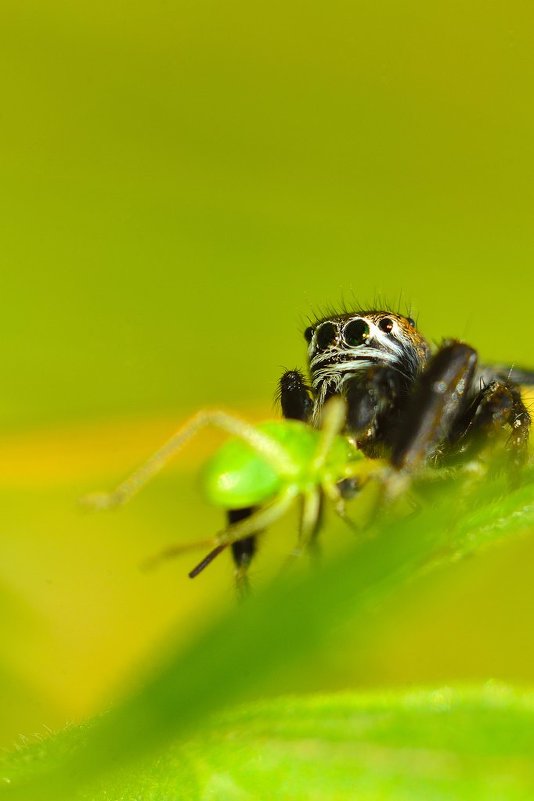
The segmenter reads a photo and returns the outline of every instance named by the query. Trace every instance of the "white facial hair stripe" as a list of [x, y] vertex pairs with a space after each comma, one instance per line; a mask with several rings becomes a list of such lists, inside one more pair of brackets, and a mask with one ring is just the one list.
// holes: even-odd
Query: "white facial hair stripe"
[[310, 362], [310, 368], [312, 372], [322, 363], [337, 357], [344, 357], [342, 362], [337, 362], [337, 366], [341, 368], [343, 364], [352, 363], [371, 359], [381, 362], [396, 363], [399, 359], [399, 355], [403, 353], [402, 349], [394, 353], [388, 352], [377, 348], [365, 347], [350, 349], [332, 348], [325, 352], [317, 354]]
[[321, 384], [325, 382], [329, 384], [336, 383], [341, 384], [349, 377], [348, 373], [353, 374], [357, 372], [363, 371], [372, 366], [375, 362], [369, 360], [360, 359], [352, 361], [329, 366], [316, 371], [313, 377], [312, 382], [313, 388], [317, 389]]

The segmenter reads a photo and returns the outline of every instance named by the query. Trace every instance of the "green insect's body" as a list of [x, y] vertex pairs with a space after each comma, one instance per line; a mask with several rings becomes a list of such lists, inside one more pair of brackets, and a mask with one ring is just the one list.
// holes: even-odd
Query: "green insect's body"
[[209, 502], [224, 509], [239, 509], [263, 504], [282, 491], [294, 487], [294, 495], [303, 494], [314, 489], [323, 482], [337, 483], [345, 477], [347, 466], [363, 456], [343, 436], [337, 435], [330, 446], [324, 462], [317, 464], [315, 458], [320, 444], [321, 432], [300, 421], [290, 420], [273, 420], [255, 426], [256, 430], [267, 436], [283, 448], [288, 459], [287, 469], [282, 470], [274, 465], [272, 461], [241, 439], [233, 438], [226, 442], [209, 460], [202, 471], [201, 478], [204, 493]]
[[[193, 579], [225, 548], [243, 543], [243, 549], [250, 548], [250, 541], [281, 517], [297, 498], [301, 498], [298, 540], [294, 555], [312, 544], [320, 523], [323, 497], [331, 501], [336, 512], [347, 521], [344, 500], [339, 487], [344, 480], [351, 481], [356, 492], [362, 487], [375, 467], [370, 471], [368, 464], [373, 464], [342, 434], [346, 418], [346, 404], [341, 397], [332, 397], [325, 406], [320, 430], [304, 422], [291, 419], [268, 421], [254, 426], [221, 410], [200, 411], [180, 428], [171, 438], [111, 493], [98, 493], [87, 499], [92, 508], [109, 508], [129, 501], [194, 435], [207, 426], [219, 428], [230, 437], [207, 462], [201, 474], [202, 487], [208, 502], [227, 511], [227, 526], [212, 539], [182, 544], [166, 549], [159, 558], [177, 555], [193, 547], [212, 545], [211, 552], [188, 574]], [[236, 574], [236, 584], [246, 589], [247, 560], [240, 559]]]

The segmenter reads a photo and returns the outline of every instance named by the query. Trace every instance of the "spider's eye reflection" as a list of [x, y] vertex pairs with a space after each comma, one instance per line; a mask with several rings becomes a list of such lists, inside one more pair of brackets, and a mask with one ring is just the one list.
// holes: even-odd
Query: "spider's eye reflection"
[[314, 330], [312, 326], [310, 326], [305, 329], [304, 333], [304, 337], [308, 345], [311, 341], [313, 337]]
[[316, 335], [317, 346], [322, 350], [332, 344], [336, 340], [337, 334], [337, 330], [335, 325], [330, 322], [326, 322], [317, 328]]
[[384, 332], [390, 334], [393, 328], [393, 321], [389, 318], [383, 318], [379, 323], [379, 328]]
[[370, 332], [369, 325], [362, 319], [348, 321], [343, 330], [343, 336], [346, 344], [352, 347], [355, 347], [363, 344], [368, 337]]

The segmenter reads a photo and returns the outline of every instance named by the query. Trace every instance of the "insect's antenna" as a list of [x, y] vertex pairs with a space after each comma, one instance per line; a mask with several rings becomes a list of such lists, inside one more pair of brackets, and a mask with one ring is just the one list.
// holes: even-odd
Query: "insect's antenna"
[[246, 422], [223, 411], [213, 410], [204, 410], [199, 412], [187, 422], [159, 449], [148, 458], [145, 462], [110, 493], [94, 493], [81, 500], [84, 505], [96, 509], [106, 509], [125, 504], [145, 486], [194, 435], [207, 426], [214, 426], [248, 443], [255, 451], [260, 453], [281, 473], [290, 473], [294, 465], [285, 450], [278, 442]]
[[312, 465], [314, 470], [320, 469], [324, 463], [335, 439], [337, 435], [341, 433], [346, 421], [346, 402], [344, 398], [340, 396], [333, 396], [325, 405], [322, 416], [321, 433], [316, 453], [315, 453]]

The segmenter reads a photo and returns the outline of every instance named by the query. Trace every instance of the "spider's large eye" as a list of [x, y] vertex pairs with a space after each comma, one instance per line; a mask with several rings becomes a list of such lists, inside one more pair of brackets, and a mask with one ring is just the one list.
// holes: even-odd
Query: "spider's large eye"
[[310, 326], [305, 329], [304, 333], [304, 337], [307, 343], [309, 344], [312, 340], [314, 331], [313, 326]]
[[347, 345], [354, 347], [362, 345], [369, 336], [370, 330], [369, 325], [362, 319], [348, 321], [343, 330], [343, 336]]
[[332, 344], [336, 340], [337, 332], [335, 325], [330, 322], [325, 322], [317, 328], [316, 333], [317, 346], [322, 350]]
[[384, 332], [390, 334], [393, 329], [393, 321], [389, 318], [385, 318], [381, 319], [378, 325], [379, 325], [380, 330]]

